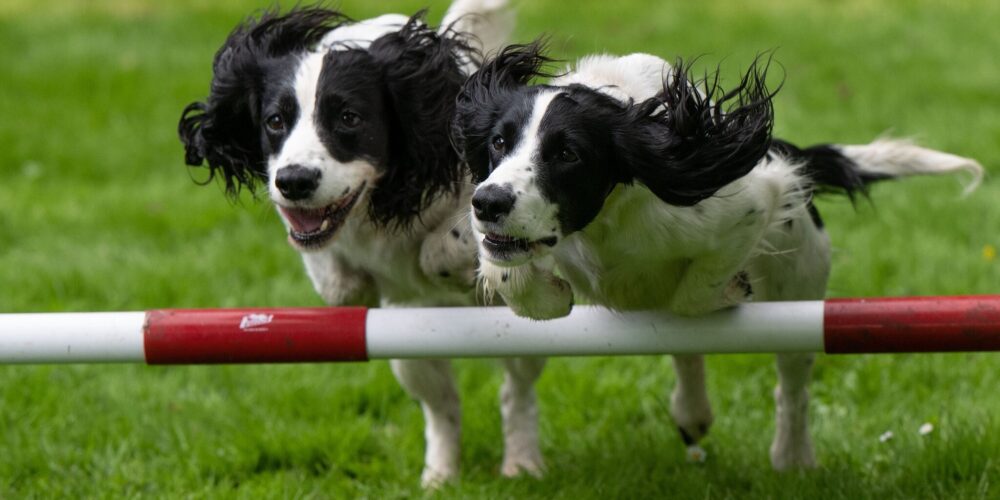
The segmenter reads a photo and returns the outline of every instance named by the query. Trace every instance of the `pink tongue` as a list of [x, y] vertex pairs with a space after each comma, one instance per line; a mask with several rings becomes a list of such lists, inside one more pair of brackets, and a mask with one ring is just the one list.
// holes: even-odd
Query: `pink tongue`
[[282, 211], [295, 231], [299, 233], [311, 233], [319, 230], [325, 218], [326, 209], [320, 209], [308, 210], [287, 208], [282, 207]]

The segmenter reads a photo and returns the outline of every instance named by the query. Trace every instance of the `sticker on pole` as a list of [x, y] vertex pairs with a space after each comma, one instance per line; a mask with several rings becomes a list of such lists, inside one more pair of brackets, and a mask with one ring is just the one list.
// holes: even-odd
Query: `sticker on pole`
[[270, 325], [273, 320], [274, 314], [256, 313], [251, 313], [243, 316], [240, 322], [240, 330], [247, 332], [268, 332], [268, 325]]

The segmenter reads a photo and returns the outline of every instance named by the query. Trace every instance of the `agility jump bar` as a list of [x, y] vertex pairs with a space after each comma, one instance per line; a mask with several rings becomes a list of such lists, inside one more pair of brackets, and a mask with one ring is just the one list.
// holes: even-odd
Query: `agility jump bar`
[[403, 358], [449, 358], [539, 356], [590, 356], [701, 353], [764, 353], [785, 352], [872, 353], [1000, 351], [1000, 296], [968, 296], [853, 299], [752, 303], [697, 318], [678, 317], [659, 312], [614, 312], [599, 307], [577, 306], [568, 317], [544, 322], [516, 317], [508, 308], [379, 308], [341, 307], [319, 308], [170, 309], [139, 312], [48, 313], [0, 314], [0, 363], [102, 363], [197, 364], [324, 362]]

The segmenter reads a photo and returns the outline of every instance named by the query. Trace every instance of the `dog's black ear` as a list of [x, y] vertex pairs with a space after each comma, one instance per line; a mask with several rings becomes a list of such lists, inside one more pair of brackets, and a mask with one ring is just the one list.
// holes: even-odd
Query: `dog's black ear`
[[279, 60], [291, 54], [307, 50], [316, 44], [330, 30], [348, 19], [333, 10], [314, 8], [294, 10], [284, 15], [278, 15], [276, 11], [265, 12], [259, 19], [250, 19], [233, 30], [214, 57], [210, 95], [206, 101], [190, 103], [183, 111], [178, 126], [179, 137], [185, 148], [185, 162], [191, 166], [201, 166], [206, 162], [210, 173], [207, 183], [218, 174], [223, 178], [227, 192], [234, 196], [243, 185], [252, 191], [259, 180], [266, 179], [267, 172], [261, 143], [260, 116], [261, 95], [267, 73]]
[[480, 69], [465, 82], [456, 100], [456, 110], [451, 129], [452, 142], [470, 169], [476, 182], [484, 180], [489, 174], [487, 142], [491, 131], [513, 88], [526, 85], [535, 77], [550, 77], [555, 75], [544, 72], [543, 67], [552, 60], [545, 56], [546, 44], [542, 38], [529, 44], [508, 46], [492, 59], [485, 62]]
[[615, 142], [625, 168], [624, 176], [639, 180], [666, 203], [679, 206], [691, 206], [712, 195], [724, 186], [750, 172], [770, 148], [773, 119], [772, 100], [775, 94], [767, 89], [765, 82], [770, 61], [758, 58], [745, 74], [737, 88], [722, 92], [717, 75], [703, 79], [704, 89], [701, 93], [689, 76], [690, 68], [681, 61], [677, 62], [662, 92], [652, 99], [633, 105], [626, 111], [625, 124], [615, 132]]
[[463, 168], [448, 139], [448, 127], [454, 112], [454, 99], [466, 77], [462, 66], [478, 57], [462, 34], [445, 30], [440, 34], [424, 22], [425, 10], [412, 17], [400, 30], [385, 35], [373, 41], [367, 51], [381, 72], [389, 119], [389, 158], [384, 173], [372, 194], [369, 213], [375, 221], [384, 224], [406, 225], [440, 195], [458, 192], [462, 183]]

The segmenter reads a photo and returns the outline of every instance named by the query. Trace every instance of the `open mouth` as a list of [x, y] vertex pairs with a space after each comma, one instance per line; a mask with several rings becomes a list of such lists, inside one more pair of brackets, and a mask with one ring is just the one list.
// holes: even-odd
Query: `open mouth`
[[486, 233], [482, 244], [494, 257], [505, 260], [509, 260], [514, 257], [524, 253], [528, 253], [534, 248], [540, 245], [551, 247], [556, 244], [557, 238], [553, 236], [534, 241], [495, 233]]
[[288, 235], [293, 242], [305, 248], [314, 248], [322, 245], [331, 239], [338, 229], [342, 226], [351, 210], [358, 200], [364, 188], [364, 183], [362, 186], [347, 196], [325, 207], [316, 209], [302, 209], [278, 206], [291, 227]]

